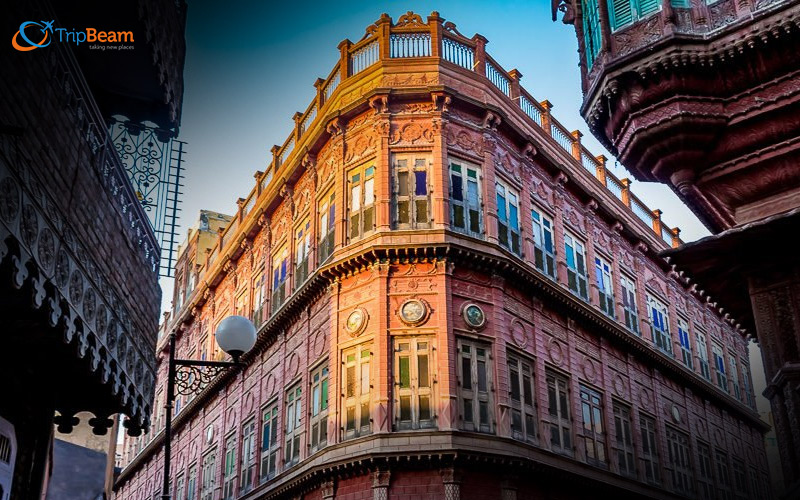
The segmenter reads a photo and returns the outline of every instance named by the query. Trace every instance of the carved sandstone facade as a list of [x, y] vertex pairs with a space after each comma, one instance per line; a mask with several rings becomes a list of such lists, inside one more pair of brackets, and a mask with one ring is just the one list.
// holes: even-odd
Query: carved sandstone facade
[[[671, 498], [700, 491], [764, 491], [767, 475], [761, 424], [752, 408], [745, 340], [718, 312], [679, 283], [656, 252], [677, 241], [677, 230], [661, 228], [659, 214], [646, 222], [631, 205], [631, 195], [625, 188], [624, 199], [606, 188], [600, 161], [587, 169], [589, 153], [580, 146], [578, 133], [561, 142], [547, 105], [534, 104], [547, 128], [519, 105], [519, 72], [507, 73], [485, 53], [482, 37], [465, 38], [435, 13], [426, 19], [409, 12], [394, 22], [384, 14], [359, 43], [342, 42], [342, 63], [316, 85], [319, 94], [307, 111], [295, 117], [296, 129], [263, 173], [199, 271], [195, 286], [169, 327], [178, 334], [179, 357], [215, 357], [213, 333], [218, 322], [230, 313], [253, 317], [259, 327], [257, 346], [244, 357], [245, 366], [207, 381], [200, 395], [182, 397], [174, 424], [172, 494], [181, 499], [278, 498], [534, 498], [541, 494], [583, 498], [587, 489], [624, 497]], [[139, 500], [158, 495], [163, 455], [160, 410], [152, 434], [145, 436], [117, 482], [117, 498]], [[714, 351], [737, 375], [721, 379], [708, 369]], [[710, 464], [735, 472], [715, 482]], [[167, 369], [161, 342], [158, 395]]]
[[768, 386], [765, 394], [771, 401], [785, 481], [800, 495], [800, 423], [797, 419], [800, 395], [796, 389], [800, 376], [800, 268], [790, 236], [800, 228], [800, 44], [800, 3], [794, 0], [670, 0], [650, 1], [562, 0], [552, 4], [566, 13], [564, 21], [575, 25], [581, 59], [584, 100], [582, 112], [594, 135], [640, 180], [665, 182], [684, 200], [715, 236], [664, 253], [676, 270], [737, 320], [748, 335], [756, 337], [761, 345]]

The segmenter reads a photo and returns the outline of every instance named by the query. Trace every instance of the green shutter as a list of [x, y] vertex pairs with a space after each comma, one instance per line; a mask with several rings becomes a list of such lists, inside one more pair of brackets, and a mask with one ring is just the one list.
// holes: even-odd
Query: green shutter
[[691, 8], [690, 0], [671, 0], [671, 3], [672, 7], [683, 8]]
[[638, 7], [637, 9], [638, 17], [641, 18], [657, 11], [660, 10], [661, 0], [638, 0]]
[[608, 0], [608, 4], [610, 19], [611, 29], [616, 30], [633, 22], [633, 17], [632, 2], [637, 0]]
[[599, 14], [597, 0], [583, 0], [582, 10], [583, 16], [583, 29], [585, 54], [587, 65], [587, 69], [591, 69], [592, 65], [600, 50], [601, 42], [601, 37], [599, 23]]

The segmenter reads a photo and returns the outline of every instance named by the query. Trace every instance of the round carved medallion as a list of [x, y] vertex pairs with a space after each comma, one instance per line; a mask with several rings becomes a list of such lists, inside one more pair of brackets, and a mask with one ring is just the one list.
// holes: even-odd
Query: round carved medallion
[[205, 436], [206, 444], [210, 444], [213, 442], [214, 436], [214, 429], [213, 425], [209, 425], [206, 429]]
[[674, 422], [680, 424], [681, 422], [681, 415], [679, 410], [677, 406], [673, 405], [672, 406], [671, 411]]
[[462, 313], [463, 318], [466, 324], [471, 327], [476, 329], [480, 329], [484, 327], [486, 323], [486, 317], [482, 308], [476, 304], [472, 303], [468, 303], [463, 306]]
[[368, 319], [368, 313], [364, 308], [358, 307], [349, 314], [345, 322], [345, 330], [349, 333], [351, 337], [355, 337], [361, 334], [366, 327]]
[[53, 233], [49, 228], [46, 227], [42, 229], [39, 235], [38, 244], [38, 253], [39, 261], [45, 271], [50, 272], [55, 261], [55, 241]]
[[418, 325], [426, 320], [428, 313], [428, 307], [422, 300], [416, 299], [408, 299], [401, 304], [399, 308], [399, 315], [401, 320], [408, 325]]

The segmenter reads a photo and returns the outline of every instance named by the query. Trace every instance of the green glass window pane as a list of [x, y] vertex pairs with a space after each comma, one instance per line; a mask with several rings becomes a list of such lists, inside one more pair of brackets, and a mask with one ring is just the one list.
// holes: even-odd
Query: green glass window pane
[[401, 356], [399, 359], [399, 368], [400, 388], [410, 388], [410, 358], [407, 356]]

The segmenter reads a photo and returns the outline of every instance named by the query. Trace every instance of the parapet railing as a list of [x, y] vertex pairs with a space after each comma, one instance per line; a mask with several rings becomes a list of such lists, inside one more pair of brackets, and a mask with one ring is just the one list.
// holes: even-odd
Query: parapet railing
[[485, 51], [487, 40], [478, 34], [468, 38], [460, 34], [453, 23], [446, 22], [435, 11], [424, 20], [418, 15], [408, 11], [395, 22], [386, 14], [368, 28], [362, 40], [354, 43], [346, 39], [339, 44], [340, 59], [325, 79], [315, 81], [316, 95], [305, 111], [294, 115], [294, 128], [283, 144], [272, 148], [272, 159], [265, 171], [256, 173], [256, 185], [246, 198], [240, 200], [238, 212], [229, 226], [221, 231], [216, 245], [208, 251], [204, 269], [208, 269], [222, 252], [241, 222], [253, 209], [257, 199], [269, 186], [278, 170], [284, 165], [299, 160], [297, 144], [317, 125], [318, 117], [325, 116], [326, 106], [343, 82], [364, 72], [380, 62], [393, 59], [437, 59], [484, 77], [539, 128], [611, 193], [651, 230], [669, 246], [676, 247], [682, 243], [679, 237], [680, 231], [677, 227], [671, 228], [661, 220], [661, 210], [652, 210], [630, 191], [630, 180], [618, 178], [606, 169], [606, 157], [592, 154], [581, 143], [580, 131], [570, 131], [553, 117], [549, 101], [538, 101], [520, 85], [521, 74], [516, 70], [507, 71]]

